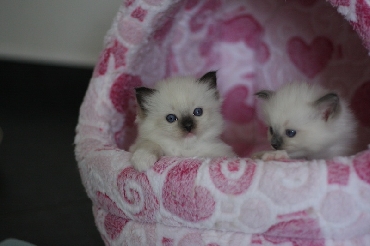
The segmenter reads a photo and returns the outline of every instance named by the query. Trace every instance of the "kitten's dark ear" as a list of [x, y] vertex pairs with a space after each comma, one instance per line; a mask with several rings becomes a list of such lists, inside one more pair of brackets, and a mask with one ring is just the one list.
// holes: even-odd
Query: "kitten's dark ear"
[[330, 118], [334, 117], [339, 111], [340, 107], [339, 102], [339, 98], [337, 94], [335, 93], [328, 93], [314, 102], [314, 106], [318, 109], [321, 115], [322, 119], [324, 119], [326, 121]]
[[147, 109], [145, 106], [145, 102], [149, 96], [153, 94], [153, 93], [157, 90], [144, 87], [137, 87], [139, 88], [135, 88], [136, 98], [138, 104], [140, 108], [141, 113], [144, 115], [146, 114], [147, 110]]
[[208, 84], [211, 89], [217, 89], [217, 80], [216, 71], [211, 71], [205, 74], [199, 79], [198, 80], [200, 83], [204, 83]]
[[273, 94], [274, 96], [274, 91], [266, 90], [262, 90], [254, 94], [255, 95], [259, 98], [266, 100], [270, 99]]

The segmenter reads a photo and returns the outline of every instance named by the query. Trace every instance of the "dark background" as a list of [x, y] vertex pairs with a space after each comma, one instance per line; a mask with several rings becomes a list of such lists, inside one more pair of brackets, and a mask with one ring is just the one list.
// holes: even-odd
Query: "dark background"
[[92, 68], [68, 67], [1, 60], [0, 65], [0, 126], [4, 132], [3, 140], [0, 146], [0, 242], [7, 238], [15, 238], [26, 241], [39, 246], [46, 245], [104, 245], [94, 223], [91, 204], [81, 183], [76, 161], [74, 155], [74, 136], [78, 118], [79, 108], [92, 74]]

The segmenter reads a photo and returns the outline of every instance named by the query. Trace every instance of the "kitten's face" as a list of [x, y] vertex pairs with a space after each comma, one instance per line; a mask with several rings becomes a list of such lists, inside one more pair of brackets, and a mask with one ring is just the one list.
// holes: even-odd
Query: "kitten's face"
[[207, 74], [198, 80], [187, 78], [178, 78], [165, 81], [159, 83], [154, 90], [151, 89], [142, 99], [138, 121], [142, 136], [149, 135], [155, 138], [163, 138], [174, 141], [188, 141], [192, 139], [212, 137], [218, 136], [222, 130], [222, 117], [220, 113], [221, 102], [220, 102], [216, 88], [216, 77], [212, 74]]
[[333, 133], [329, 130], [329, 126], [333, 121], [340, 110], [338, 98], [336, 94], [324, 92], [317, 88], [304, 84], [292, 84], [284, 87], [276, 92], [270, 91], [262, 91], [255, 94], [264, 100], [262, 108], [264, 113], [265, 121], [268, 126], [268, 139], [273, 149], [280, 150], [286, 150], [290, 157], [294, 158], [305, 157], [309, 156], [321, 150], [323, 146], [327, 146], [332, 141]]
[[326, 142], [331, 138], [328, 135], [327, 129], [324, 123], [321, 119], [305, 117], [293, 120], [288, 118], [283, 121], [271, 117], [267, 124], [269, 125], [268, 132], [268, 139], [273, 149], [280, 150], [286, 150], [288, 154], [291, 158], [297, 158], [309, 156], [312, 153], [319, 151]]

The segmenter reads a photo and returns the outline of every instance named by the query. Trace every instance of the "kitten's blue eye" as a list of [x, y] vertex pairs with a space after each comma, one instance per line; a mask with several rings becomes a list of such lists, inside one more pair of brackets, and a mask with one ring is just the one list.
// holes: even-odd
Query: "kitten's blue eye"
[[295, 130], [287, 129], [286, 131], [286, 135], [290, 138], [292, 138], [296, 135], [296, 131]]
[[177, 120], [177, 116], [173, 114], [169, 114], [166, 116], [166, 120], [170, 123], [172, 123]]
[[203, 109], [201, 108], [195, 108], [193, 112], [193, 115], [196, 116], [201, 116], [203, 113]]
[[269, 131], [272, 136], [274, 132], [273, 133], [273, 128], [271, 127], [269, 127]]

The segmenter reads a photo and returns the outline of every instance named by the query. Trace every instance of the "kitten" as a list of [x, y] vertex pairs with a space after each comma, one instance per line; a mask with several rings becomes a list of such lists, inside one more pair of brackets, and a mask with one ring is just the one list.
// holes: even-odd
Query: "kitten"
[[216, 72], [208, 72], [199, 79], [186, 77], [182, 78], [175, 78], [164, 80], [158, 83], [154, 89], [144, 87], [136, 88], [136, 97], [138, 105], [138, 110], [136, 120], [138, 127], [138, 137], [135, 143], [129, 148], [132, 154], [131, 161], [134, 167], [140, 171], [144, 171], [150, 168], [162, 155], [172, 156], [195, 157], [235, 156], [231, 148], [219, 139], [223, 129], [223, 120], [220, 110], [222, 103], [217, 90]]
[[310, 85], [306, 83], [291, 83], [285, 85], [276, 91], [263, 90], [254, 94], [263, 100], [262, 108], [266, 124], [269, 126], [268, 133], [268, 138], [271, 144], [272, 148], [279, 151], [257, 153], [252, 157], [266, 160], [284, 158], [284, 157], [314, 159], [324, 159], [331, 158], [335, 156], [345, 156], [353, 154], [355, 150], [356, 132], [356, 128], [357, 124], [353, 115], [346, 102], [335, 93], [327, 90], [317, 85]]

